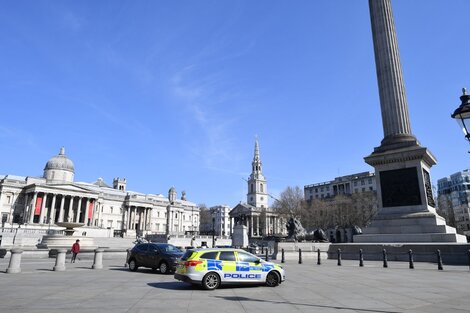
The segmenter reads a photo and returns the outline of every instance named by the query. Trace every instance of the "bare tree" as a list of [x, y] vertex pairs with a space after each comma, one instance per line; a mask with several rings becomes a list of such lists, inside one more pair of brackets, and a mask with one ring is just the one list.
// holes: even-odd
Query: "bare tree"
[[274, 211], [282, 217], [287, 219], [291, 217], [300, 219], [302, 215], [302, 211], [305, 209], [303, 191], [299, 186], [292, 187], [288, 186], [280, 195], [278, 200], [277, 198], [272, 207]]
[[200, 234], [210, 234], [212, 230], [212, 218], [210, 210], [209, 210], [205, 204], [199, 204], [200, 211], [199, 216], [200, 224], [200, 228], [199, 230]]

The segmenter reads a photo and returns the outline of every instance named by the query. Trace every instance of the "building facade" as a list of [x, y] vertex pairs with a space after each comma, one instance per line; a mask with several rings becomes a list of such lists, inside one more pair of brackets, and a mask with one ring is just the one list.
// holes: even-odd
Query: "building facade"
[[370, 172], [362, 172], [360, 173], [337, 177], [334, 180], [330, 181], [312, 184], [304, 186], [304, 197], [306, 201], [316, 199], [331, 198], [337, 195], [352, 195], [350, 194], [371, 191], [375, 191], [377, 190], [375, 174]]
[[230, 236], [233, 229], [230, 218], [229, 213], [231, 209], [228, 205], [219, 205], [218, 206], [214, 206], [209, 209], [211, 216], [213, 219], [214, 226], [214, 231], [216, 236]]
[[258, 140], [255, 141], [254, 157], [252, 163], [252, 172], [247, 181], [248, 192], [247, 193], [247, 203], [239, 203], [229, 212], [230, 220], [230, 225], [242, 224], [248, 227], [248, 235], [250, 238], [281, 234], [285, 233], [285, 228], [281, 226], [283, 224], [278, 215], [269, 207], [268, 202], [267, 181], [262, 172], [262, 163], [260, 157]]
[[470, 235], [470, 169], [466, 169], [464, 170], [453, 174], [449, 177], [442, 178], [438, 180], [438, 200], [439, 208], [445, 212], [447, 216], [447, 222], [452, 225], [454, 224], [459, 233], [466, 235], [468, 239]]
[[49, 227], [61, 222], [71, 222], [85, 224], [81, 229], [93, 233], [93, 229], [107, 229], [117, 236], [133, 236], [151, 233], [182, 234], [199, 229], [199, 208], [194, 203], [187, 201], [185, 191], [179, 200], [173, 187], [169, 190], [168, 197], [158, 194], [146, 194], [128, 191], [126, 178], [114, 178], [112, 186], [107, 185], [101, 177], [94, 183], [74, 182], [75, 171], [73, 162], [65, 155], [65, 149], [61, 148], [60, 153], [49, 160], [44, 169], [43, 177], [25, 177], [10, 175], [0, 176], [0, 213], [3, 226], [11, 226], [15, 224], [23, 224], [27, 227]]

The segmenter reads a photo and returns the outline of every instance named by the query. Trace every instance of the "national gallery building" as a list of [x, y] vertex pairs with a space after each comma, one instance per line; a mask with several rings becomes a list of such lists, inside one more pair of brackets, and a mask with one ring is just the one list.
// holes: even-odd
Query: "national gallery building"
[[87, 231], [91, 234], [101, 229], [112, 231], [115, 236], [129, 236], [143, 235], [147, 233], [185, 234], [189, 233], [194, 234], [199, 230], [199, 209], [196, 204], [186, 200], [186, 195], [184, 191], [178, 200], [174, 186], [169, 190], [168, 197], [158, 194], [145, 194], [126, 190], [126, 179], [114, 178], [112, 186], [108, 186], [100, 177], [95, 183], [74, 182], [74, 164], [65, 154], [65, 149], [61, 148], [59, 154], [51, 158], [45, 165], [43, 177], [25, 177], [10, 175], [0, 175], [0, 211], [2, 227], [10, 227], [14, 224], [25, 224], [27, 228], [51, 227], [57, 222], [74, 222], [86, 224], [80, 230]]

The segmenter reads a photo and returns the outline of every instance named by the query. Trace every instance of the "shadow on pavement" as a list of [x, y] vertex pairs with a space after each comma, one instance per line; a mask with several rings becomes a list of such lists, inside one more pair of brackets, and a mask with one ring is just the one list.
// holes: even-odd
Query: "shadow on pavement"
[[156, 288], [172, 290], [185, 290], [198, 289], [198, 287], [197, 286], [193, 286], [190, 284], [189, 284], [176, 281], [172, 282], [164, 282], [148, 283], [149, 286]]
[[285, 301], [278, 301], [258, 299], [249, 298], [245, 297], [233, 296], [215, 296], [215, 298], [218, 298], [231, 301], [237, 301], [241, 302], [243, 301], [262, 302], [276, 304], [285, 304], [299, 306], [304, 306], [322, 308], [328, 309], [347, 310], [351, 310], [361, 312], [389, 313], [399, 313], [401, 312], [393, 311], [379, 310], [359, 308], [346, 307], [338, 306], [318, 305], [307, 303], [300, 303]]

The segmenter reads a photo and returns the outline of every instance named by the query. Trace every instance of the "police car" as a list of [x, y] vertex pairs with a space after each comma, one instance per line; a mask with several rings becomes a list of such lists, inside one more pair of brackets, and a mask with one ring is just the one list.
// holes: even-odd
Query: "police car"
[[218, 288], [222, 284], [239, 284], [250, 283], [265, 284], [271, 287], [277, 286], [285, 280], [285, 271], [280, 265], [262, 260], [258, 257], [240, 249], [222, 248], [206, 248], [204, 249], [188, 250], [179, 261], [174, 275], [175, 279], [193, 284], [200, 284], [204, 289], [211, 290]]

